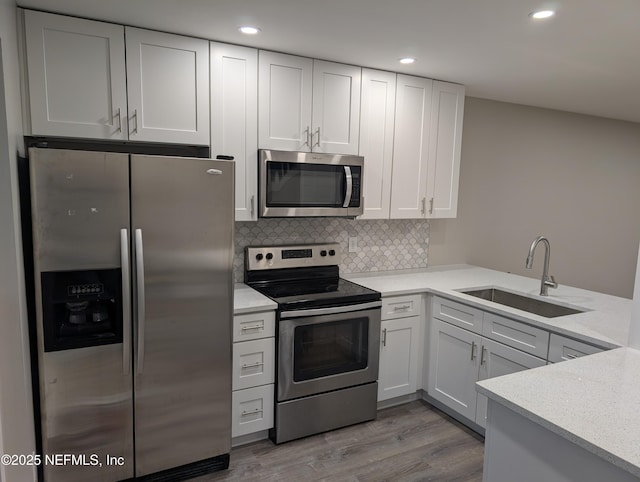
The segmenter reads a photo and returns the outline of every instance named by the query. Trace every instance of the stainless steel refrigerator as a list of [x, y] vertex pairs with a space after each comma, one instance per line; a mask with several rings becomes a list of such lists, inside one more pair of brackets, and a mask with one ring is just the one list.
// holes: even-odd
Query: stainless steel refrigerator
[[231, 437], [231, 358], [234, 163], [203, 159], [33, 148], [29, 152], [41, 430], [44, 481], [113, 481], [156, 474], [171, 480], [228, 466]]

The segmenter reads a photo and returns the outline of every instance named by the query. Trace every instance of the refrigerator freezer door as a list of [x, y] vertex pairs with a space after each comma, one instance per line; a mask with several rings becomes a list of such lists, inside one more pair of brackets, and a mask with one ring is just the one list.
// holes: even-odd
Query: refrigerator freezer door
[[[123, 366], [130, 358], [122, 343], [56, 351], [44, 352], [42, 302], [36, 302], [36, 311], [43, 456], [60, 457], [62, 453], [80, 456], [73, 463], [55, 459], [43, 465], [45, 481], [50, 482], [61, 481], [65, 482], [95, 480], [114, 481], [132, 477], [134, 471], [132, 377], [129, 366]], [[120, 263], [128, 263], [127, 253], [122, 253], [121, 230], [129, 227], [129, 170], [128, 155], [109, 153], [40, 149], [30, 151], [36, 299], [42, 300], [41, 272], [106, 268], [127, 268]], [[113, 457], [122, 457], [124, 465], [106, 463], [107, 454]]]
[[120, 229], [129, 227], [129, 189], [128, 154], [114, 153], [31, 148], [29, 152], [31, 176], [34, 248], [39, 271], [78, 270], [120, 267], [120, 252], [119, 233]]
[[132, 230], [134, 234], [136, 303], [134, 328], [135, 414], [136, 477], [229, 453], [231, 439], [231, 335], [233, 296], [232, 274], [234, 214], [233, 188], [234, 184], [234, 165], [230, 162], [202, 159], [159, 157], [133, 155], [131, 161]]

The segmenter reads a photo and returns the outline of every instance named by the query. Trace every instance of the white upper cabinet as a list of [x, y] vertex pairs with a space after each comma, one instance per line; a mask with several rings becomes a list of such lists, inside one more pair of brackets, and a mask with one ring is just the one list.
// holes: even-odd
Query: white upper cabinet
[[464, 86], [397, 74], [397, 85], [395, 129], [390, 211], [390, 218], [456, 218], [459, 178], [464, 98]]
[[312, 149], [316, 152], [348, 154], [358, 155], [361, 73], [361, 68], [347, 65], [314, 60], [313, 67]]
[[[394, 146], [391, 189], [390, 218], [422, 218], [426, 217], [428, 162], [432, 90], [433, 80], [409, 76], [397, 74], [397, 85]], [[366, 167], [364, 174], [366, 178]]]
[[144, 141], [209, 145], [209, 120], [208, 41], [111, 24], [27, 10], [25, 14], [25, 29], [29, 100], [29, 113], [32, 135]]
[[127, 139], [127, 114], [124, 27], [107, 23], [91, 21], [34, 11], [25, 11], [25, 35], [27, 55], [28, 83], [30, 102], [31, 134], [40, 135], [111, 139]]
[[129, 136], [131, 140], [166, 142], [209, 145], [209, 86], [208, 71], [209, 57], [208, 42], [204, 40], [126, 27], [127, 81], [129, 113]]
[[457, 216], [457, 208], [461, 147], [465, 89], [462, 85], [433, 81], [429, 151], [427, 197], [429, 206], [428, 217], [433, 218], [452, 218]]
[[257, 125], [257, 111], [258, 51], [255, 49], [211, 42], [210, 46], [211, 92], [211, 157], [220, 155], [233, 156], [236, 168], [235, 211], [235, 221], [251, 221], [257, 219]]
[[388, 219], [390, 211], [391, 178], [393, 155], [393, 145], [396, 87], [396, 73], [363, 69], [362, 77], [359, 154], [365, 158], [365, 174], [363, 179], [364, 199], [364, 211], [360, 219]]
[[271, 52], [260, 51], [259, 58], [259, 148], [351, 154], [358, 154], [361, 68]]
[[311, 142], [311, 120], [313, 63], [311, 59], [269, 52], [259, 51], [259, 147], [273, 149], [298, 151], [302, 150], [309, 151]]

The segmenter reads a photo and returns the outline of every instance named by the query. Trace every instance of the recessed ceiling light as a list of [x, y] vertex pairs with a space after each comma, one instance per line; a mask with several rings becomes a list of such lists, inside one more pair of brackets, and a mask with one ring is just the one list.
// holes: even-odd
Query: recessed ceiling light
[[538, 11], [530, 13], [530, 17], [534, 19], [545, 19], [551, 17], [556, 14], [555, 13], [555, 12], [551, 10], [540, 10], [542, 11]]
[[407, 57], [399, 59], [399, 62], [403, 64], [411, 64], [415, 62], [417, 60], [414, 58], [410, 57]]
[[239, 26], [239, 31], [243, 33], [243, 34], [252, 35], [258, 34], [261, 30], [260, 28], [252, 26], [241, 26], [240, 28]]

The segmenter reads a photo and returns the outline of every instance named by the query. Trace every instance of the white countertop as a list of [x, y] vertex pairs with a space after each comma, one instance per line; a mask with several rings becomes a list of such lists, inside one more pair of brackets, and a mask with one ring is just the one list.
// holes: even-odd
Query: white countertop
[[[347, 279], [380, 292], [385, 296], [427, 292], [440, 295], [551, 331], [606, 348], [614, 348], [627, 345], [631, 313], [632, 300], [594, 292], [562, 285], [561, 280], [558, 289], [549, 289], [549, 297], [539, 297], [540, 280], [488, 269], [466, 265], [453, 265], [427, 269], [342, 275]], [[477, 298], [457, 291], [472, 288], [495, 287], [503, 287], [507, 290], [558, 304], [572, 306], [589, 310], [582, 313], [554, 318], [547, 318]]]
[[[539, 297], [540, 280], [467, 265], [454, 265], [418, 270], [409, 270], [342, 275], [347, 279], [390, 296], [426, 292], [442, 296], [606, 348], [619, 348], [578, 359], [478, 382], [478, 391], [599, 456], [636, 475], [640, 476], [640, 401], [640, 351], [619, 347], [627, 344], [632, 304], [632, 300], [561, 285], [549, 291], [549, 297]], [[458, 290], [497, 287], [563, 305], [589, 310], [582, 313], [554, 318], [546, 318], [463, 294]], [[243, 284], [237, 284], [234, 305], [236, 314], [277, 308], [274, 302]]]
[[273, 300], [261, 294], [244, 284], [240, 283], [236, 283], [234, 286], [234, 314], [238, 314], [272, 310], [276, 309], [277, 305]]
[[478, 391], [516, 412], [640, 478], [640, 382], [640, 351], [629, 348], [620, 348], [572, 360], [482, 381], [477, 383]]

